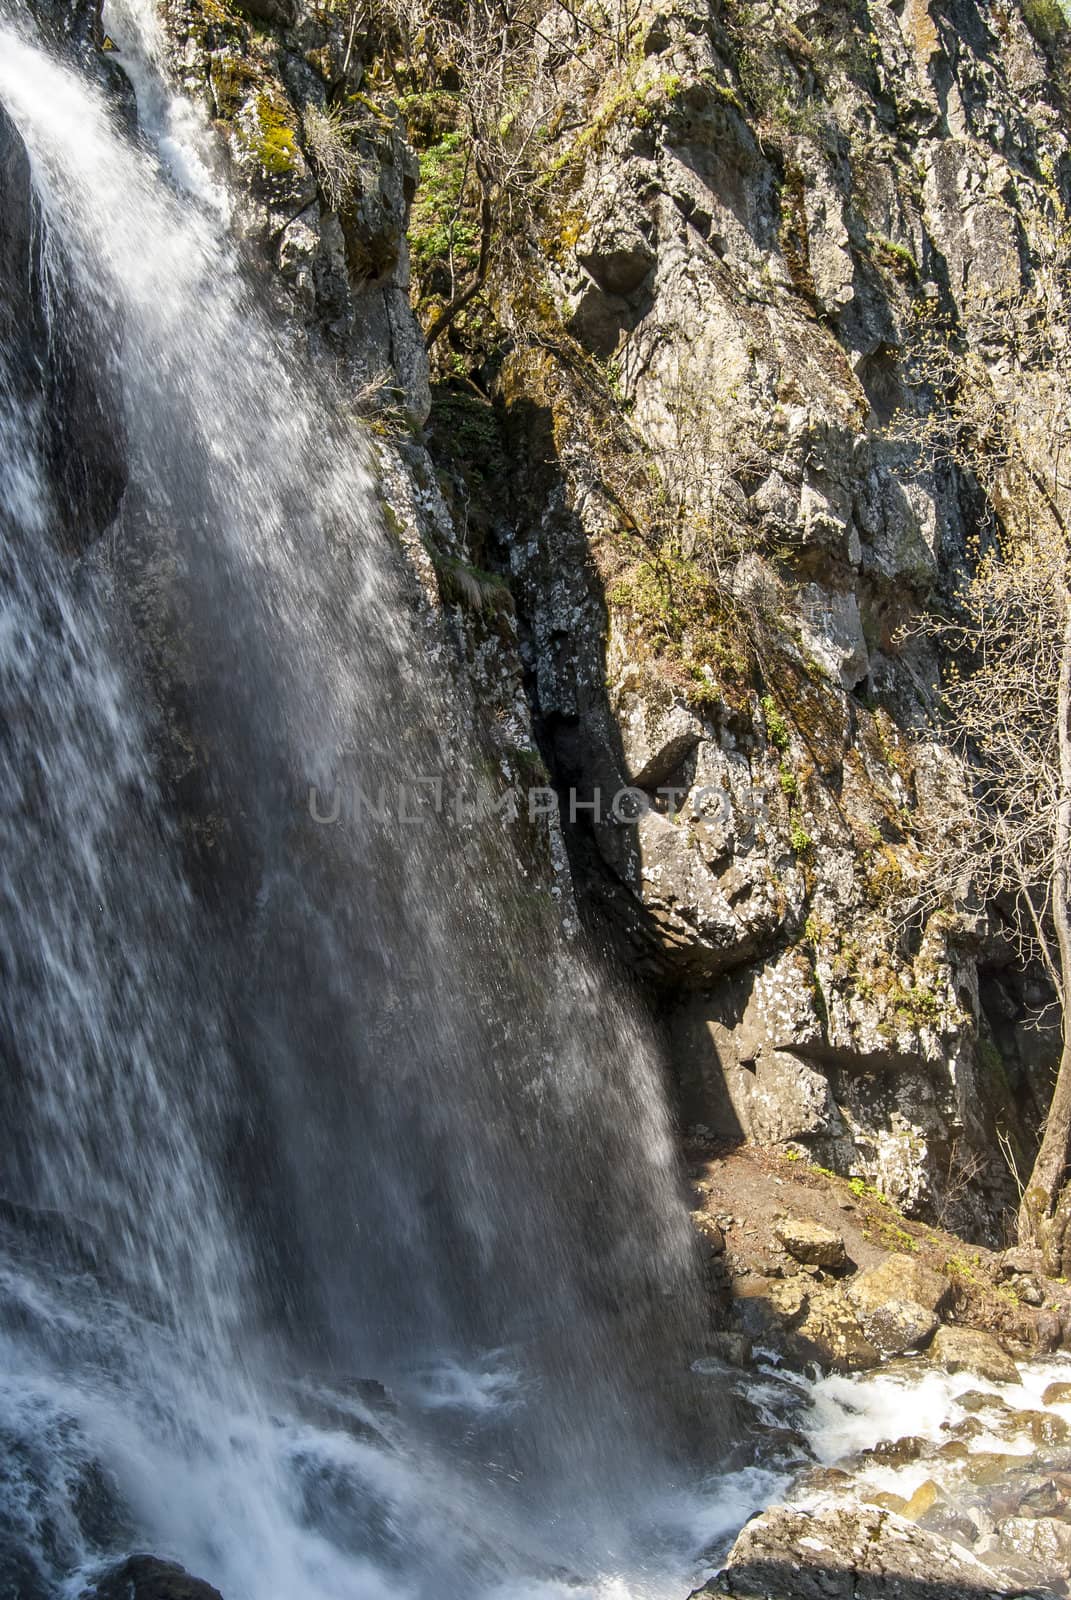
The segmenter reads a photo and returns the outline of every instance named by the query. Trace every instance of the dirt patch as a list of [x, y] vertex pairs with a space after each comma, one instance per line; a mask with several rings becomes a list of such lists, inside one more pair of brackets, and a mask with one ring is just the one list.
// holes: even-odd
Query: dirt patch
[[[687, 1150], [696, 1227], [718, 1253], [714, 1274], [731, 1324], [758, 1337], [800, 1321], [800, 1296], [786, 1289], [786, 1280], [800, 1280], [801, 1290], [847, 1286], [855, 1274], [877, 1266], [891, 1254], [908, 1255], [945, 1278], [950, 1288], [944, 1321], [993, 1333], [1009, 1351], [1018, 1356], [1071, 1343], [1071, 1286], [1024, 1268], [1018, 1252], [997, 1252], [966, 1243], [955, 1235], [905, 1217], [873, 1188], [858, 1179], [845, 1179], [776, 1150], [741, 1144], [711, 1152], [708, 1146]], [[777, 1234], [786, 1219], [807, 1220], [834, 1231], [844, 1240], [846, 1263], [830, 1272], [794, 1259]]]

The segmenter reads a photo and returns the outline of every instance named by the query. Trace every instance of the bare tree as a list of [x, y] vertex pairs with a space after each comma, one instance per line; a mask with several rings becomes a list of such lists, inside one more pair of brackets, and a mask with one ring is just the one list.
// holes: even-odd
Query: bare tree
[[[525, 237], [537, 191], [540, 112], [532, 92], [538, 51], [537, 26], [541, 12], [533, 0], [462, 0], [445, 6], [430, 0], [379, 0], [380, 27], [400, 46], [399, 88], [420, 95], [447, 95], [463, 140], [463, 162], [446, 229], [449, 245], [450, 293], [428, 322], [424, 339], [430, 349], [485, 287], [493, 265]], [[465, 271], [460, 273], [453, 244], [463, 215], [475, 232], [475, 247], [468, 253]]]
[[948, 654], [943, 708], [965, 758], [967, 780], [958, 803], [935, 825], [931, 842], [936, 890], [958, 897], [969, 891], [1002, 908], [1020, 955], [1040, 959], [1051, 983], [1062, 1021], [1062, 1053], [1038, 1154], [1021, 1202], [1020, 1240], [1043, 1246], [1048, 1270], [1061, 1273], [1071, 1265], [1071, 839], [1071, 485], [1065, 469], [1071, 422], [1061, 371], [1071, 332], [1071, 233], [1062, 214], [1035, 219], [1034, 254], [1040, 265], [1025, 291], [968, 302], [964, 327], [953, 329], [932, 321], [923, 331], [917, 351], [916, 380], [933, 402], [923, 415], [900, 416], [897, 427], [976, 480], [990, 509], [968, 579], [956, 595], [951, 616], [928, 626]]

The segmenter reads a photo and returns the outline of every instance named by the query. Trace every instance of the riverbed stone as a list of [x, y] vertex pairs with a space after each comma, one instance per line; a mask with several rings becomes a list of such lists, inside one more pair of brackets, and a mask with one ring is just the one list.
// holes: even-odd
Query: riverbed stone
[[943, 1497], [939, 1485], [932, 1479], [925, 1479], [913, 1492], [906, 1502], [902, 1515], [912, 1522], [917, 1522], [930, 1511]]
[[930, 1353], [935, 1363], [951, 1373], [968, 1372], [995, 1383], [1016, 1384], [1019, 1380], [1019, 1373], [1015, 1363], [1002, 1348], [994, 1337], [980, 1330], [944, 1326], [939, 1329], [930, 1348]]
[[970, 1390], [957, 1397], [957, 1404], [969, 1415], [995, 1413], [1005, 1416], [1012, 1414], [1013, 1410], [1001, 1396], [986, 1391]]
[[1071, 1524], [1057, 1518], [1044, 1516], [1018, 1516], [1001, 1521], [996, 1530], [997, 1536], [1010, 1549], [1036, 1563], [1043, 1570], [1066, 1576], [1071, 1568]]
[[861, 1452], [858, 1460], [870, 1464], [898, 1467], [919, 1459], [926, 1451], [928, 1447], [927, 1441], [918, 1436], [910, 1435], [891, 1440], [880, 1440], [876, 1445]]

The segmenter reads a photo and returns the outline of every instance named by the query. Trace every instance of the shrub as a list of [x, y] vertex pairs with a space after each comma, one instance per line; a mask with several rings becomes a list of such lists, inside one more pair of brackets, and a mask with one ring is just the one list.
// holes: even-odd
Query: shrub
[[352, 142], [354, 124], [341, 107], [320, 108], [310, 103], [305, 108], [303, 115], [303, 130], [306, 146], [316, 172], [323, 197], [332, 211], [340, 212], [352, 197], [361, 175], [361, 159]]

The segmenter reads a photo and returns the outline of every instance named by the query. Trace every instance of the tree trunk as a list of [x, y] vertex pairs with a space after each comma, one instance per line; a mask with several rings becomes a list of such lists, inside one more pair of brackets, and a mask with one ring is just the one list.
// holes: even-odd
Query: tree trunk
[[1044, 1251], [1046, 1270], [1061, 1276], [1071, 1261], [1071, 1189], [1067, 1188], [1068, 1170], [1071, 1163], [1071, 1018], [1068, 1011], [1068, 997], [1071, 992], [1071, 927], [1069, 921], [1069, 867], [1071, 863], [1071, 593], [1064, 592], [1063, 601], [1064, 622], [1058, 691], [1059, 790], [1054, 861], [1052, 907], [1058, 958], [1063, 1043], [1058, 1074], [1037, 1158], [1024, 1195], [1019, 1217], [1019, 1238], [1024, 1243], [1040, 1245]]

